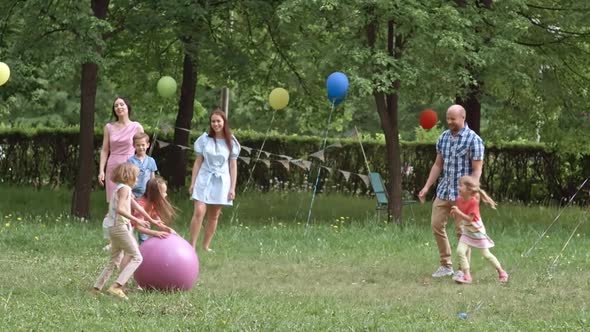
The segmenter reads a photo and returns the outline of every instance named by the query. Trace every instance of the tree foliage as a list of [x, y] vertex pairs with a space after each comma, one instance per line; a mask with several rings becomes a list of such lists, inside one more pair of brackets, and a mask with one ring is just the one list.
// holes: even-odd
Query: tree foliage
[[[590, 28], [587, 23], [590, 7], [585, 0], [490, 1], [486, 0], [244, 0], [178, 0], [148, 1], [126, 0], [109, 3], [107, 19], [102, 20], [92, 15], [91, 1], [0, 0], [0, 60], [9, 64], [13, 73], [10, 81], [0, 89], [0, 125], [10, 127], [77, 126], [80, 95], [81, 64], [94, 62], [99, 68], [95, 123], [103, 124], [111, 117], [110, 106], [116, 94], [129, 97], [136, 111], [134, 117], [150, 130], [172, 130], [179, 125], [180, 111], [189, 113], [191, 130], [202, 131], [207, 127], [206, 111], [219, 104], [219, 90], [226, 86], [231, 89], [230, 116], [233, 126], [238, 128], [304, 134], [322, 134], [331, 108], [326, 96], [325, 79], [333, 71], [346, 72], [351, 82], [347, 101], [337, 108], [328, 129], [331, 137], [341, 135], [356, 126], [363, 132], [374, 134], [384, 133], [389, 143], [400, 138], [428, 140], [431, 135], [417, 129], [419, 111], [433, 107], [443, 121], [446, 108], [458, 98], [473, 95], [481, 105], [481, 133], [486, 142], [536, 141], [552, 144], [555, 148], [587, 152], [590, 141], [588, 120], [590, 68]], [[178, 81], [186, 81], [186, 59], [192, 62], [196, 84], [195, 96], [179, 93], [176, 100], [166, 100], [157, 95], [155, 85], [161, 75], [171, 75]], [[292, 97], [286, 109], [273, 114], [267, 102], [268, 94], [274, 87], [285, 87]], [[396, 182], [396, 165], [390, 164], [390, 182]], [[394, 144], [387, 148], [392, 157], [400, 156]]]

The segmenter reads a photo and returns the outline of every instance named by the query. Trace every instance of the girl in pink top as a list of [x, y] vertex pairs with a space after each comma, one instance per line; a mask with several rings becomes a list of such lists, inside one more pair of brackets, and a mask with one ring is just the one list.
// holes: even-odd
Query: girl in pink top
[[471, 176], [464, 176], [460, 178], [458, 187], [459, 195], [457, 199], [456, 206], [451, 207], [451, 216], [458, 220], [462, 221], [462, 232], [457, 249], [462, 273], [459, 273], [452, 278], [459, 283], [468, 284], [472, 281], [467, 253], [470, 248], [480, 248], [483, 256], [498, 270], [499, 281], [504, 283], [508, 281], [508, 274], [501, 266], [496, 257], [488, 249], [494, 246], [494, 242], [487, 236], [486, 231], [481, 218], [479, 206], [480, 200], [488, 204], [495, 210], [496, 204], [485, 191], [480, 188], [479, 181], [475, 178]]
[[113, 171], [118, 165], [126, 162], [135, 152], [133, 145], [133, 136], [137, 133], [144, 131], [143, 127], [137, 122], [131, 121], [130, 118], [132, 112], [132, 108], [128, 101], [118, 96], [113, 103], [112, 112], [117, 121], [111, 123], [107, 123], [103, 132], [103, 143], [100, 156], [99, 172], [98, 179], [100, 185], [106, 185], [106, 201], [109, 202], [117, 185], [111, 180]]

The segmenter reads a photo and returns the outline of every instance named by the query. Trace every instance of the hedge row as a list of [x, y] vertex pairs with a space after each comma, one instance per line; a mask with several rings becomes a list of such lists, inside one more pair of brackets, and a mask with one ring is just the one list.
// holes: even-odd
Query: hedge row
[[[323, 162], [315, 152], [321, 151], [323, 139], [315, 137], [274, 135], [265, 136], [259, 133], [242, 131], [235, 134], [243, 146], [238, 170], [240, 191], [248, 184], [248, 189], [310, 190], [320, 170], [320, 190], [325, 192], [334, 191], [367, 194], [371, 192], [361, 176], [367, 174], [367, 166], [358, 139], [328, 139]], [[495, 199], [502, 201], [511, 200], [532, 203], [564, 200], [572, 196], [590, 172], [590, 156], [560, 152], [539, 144], [521, 144], [501, 145], [487, 144], [482, 183]], [[43, 130], [0, 130], [0, 182], [20, 185], [73, 187], [78, 170], [78, 129], [47, 129]], [[414, 196], [425, 182], [435, 155], [434, 144], [402, 142], [401, 146], [403, 187], [405, 196]], [[363, 146], [370, 169], [381, 173], [387, 179], [387, 169], [384, 143], [373, 139], [363, 140]], [[154, 154], [162, 173], [168, 174], [167, 151], [172, 148], [165, 142], [172, 142], [171, 134], [158, 133], [158, 139], [163, 143], [157, 144]], [[101, 131], [97, 130], [95, 137], [95, 169], [97, 169], [102, 138]], [[193, 158], [192, 143], [198, 137], [194, 134], [188, 148], [183, 150], [192, 162]], [[586, 202], [589, 197], [586, 190], [576, 196], [576, 202]], [[190, 163], [187, 167], [187, 181], [190, 176]], [[263, 144], [259, 162], [254, 162], [257, 158]], [[255, 149], [248, 153], [248, 148]]]

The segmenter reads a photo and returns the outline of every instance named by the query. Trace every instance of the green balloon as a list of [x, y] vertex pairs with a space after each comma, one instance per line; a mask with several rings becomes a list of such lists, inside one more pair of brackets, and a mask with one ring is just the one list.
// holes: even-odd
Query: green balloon
[[157, 88], [158, 92], [162, 97], [166, 98], [171, 97], [176, 93], [177, 85], [176, 81], [171, 77], [169, 76], [164, 76], [159, 79], [159, 80], [157, 84]]

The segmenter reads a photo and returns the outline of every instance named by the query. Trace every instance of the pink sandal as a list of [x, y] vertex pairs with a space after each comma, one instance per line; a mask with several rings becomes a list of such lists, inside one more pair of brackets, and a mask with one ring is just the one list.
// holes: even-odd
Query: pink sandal
[[506, 283], [508, 282], [509, 276], [507, 272], [506, 271], [502, 271], [504, 272], [499, 273], [499, 281], [502, 283]]
[[453, 279], [456, 283], [463, 284], [470, 284], [472, 283], [472, 279], [471, 277], [467, 277], [464, 275], [462, 275], [456, 278], [453, 278]]

